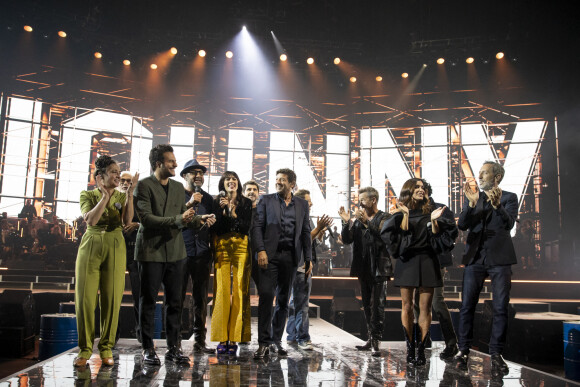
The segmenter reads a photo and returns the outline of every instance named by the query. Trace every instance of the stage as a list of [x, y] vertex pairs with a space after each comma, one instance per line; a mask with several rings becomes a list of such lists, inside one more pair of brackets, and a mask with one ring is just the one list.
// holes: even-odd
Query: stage
[[[183, 341], [184, 351], [190, 355], [190, 366], [179, 366], [164, 363], [165, 340], [156, 340], [157, 352], [163, 364], [157, 367], [144, 367], [141, 363], [139, 342], [132, 339], [120, 339], [114, 354], [116, 361], [115, 367], [101, 367], [100, 356], [94, 355], [85, 369], [76, 369], [71, 365], [78, 349], [73, 349], [14, 374], [0, 381], [0, 386], [116, 385], [123, 386], [145, 385], [172, 386], [183, 385], [238, 386], [285, 385], [348, 386], [421, 385], [458, 386], [514, 385], [523, 386], [580, 386], [580, 384], [508, 361], [510, 373], [502, 378], [491, 376], [490, 356], [473, 350], [467, 369], [459, 369], [439, 359], [439, 354], [443, 348], [443, 342], [434, 342], [432, 349], [427, 351], [428, 361], [425, 367], [408, 368], [405, 359], [406, 352], [404, 342], [381, 342], [381, 357], [372, 357], [369, 352], [359, 352], [354, 347], [363, 341], [319, 318], [310, 318], [310, 329], [314, 351], [304, 351], [282, 342], [290, 354], [284, 358], [272, 357], [262, 360], [254, 360], [252, 354], [258, 348], [255, 340], [248, 345], [241, 345], [237, 356], [192, 354], [193, 341]], [[257, 318], [252, 318], [252, 331], [255, 338]]]

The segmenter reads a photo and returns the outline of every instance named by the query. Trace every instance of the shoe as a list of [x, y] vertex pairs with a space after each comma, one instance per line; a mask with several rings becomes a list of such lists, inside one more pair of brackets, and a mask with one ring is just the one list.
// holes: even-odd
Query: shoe
[[458, 348], [457, 345], [449, 345], [444, 348], [444, 349], [440, 354], [440, 359], [446, 361], [444, 360], [449, 360], [453, 358], [454, 355], [458, 352]]
[[171, 346], [165, 354], [165, 358], [166, 362], [172, 362], [178, 364], [185, 364], [185, 363], [189, 364], [189, 357], [187, 356], [183, 353], [181, 348], [177, 346]]
[[280, 357], [284, 357], [288, 355], [288, 352], [282, 347], [280, 343], [275, 343], [270, 345], [270, 351], [271, 353], [275, 353]]
[[371, 354], [373, 357], [377, 357], [381, 355], [381, 353], [379, 347], [379, 341], [375, 339], [372, 339], [371, 342]]
[[314, 349], [310, 340], [305, 340], [307, 341], [299, 341], [298, 343], [298, 347], [303, 350], [307, 350], [310, 351]]
[[223, 342], [225, 343], [220, 343], [217, 347], [217, 354], [227, 354], [228, 350], [228, 347], [227, 342]]
[[287, 345], [292, 346], [297, 344], [297, 341], [295, 340], [287, 340]]
[[254, 353], [253, 358], [256, 359], [262, 359], [267, 356], [269, 355], [269, 346], [260, 344], [258, 350]]
[[457, 367], [464, 367], [466, 368], [468, 363], [469, 351], [467, 350], [460, 350], [460, 351], [456, 353], [452, 359], [456, 366]]
[[355, 346], [357, 350], [362, 351], [367, 351], [371, 349], [371, 340], [370, 337], [364, 345], [359, 345]]
[[236, 356], [237, 351], [238, 347], [239, 346], [234, 343], [235, 344], [228, 344], [227, 349], [227, 354]]
[[407, 333], [405, 328], [403, 327], [404, 334], [406, 342], [407, 352], [406, 360], [408, 365], [414, 365], [415, 361], [415, 346], [414, 333], [414, 329], [411, 335], [411, 339], [409, 339], [409, 337]]
[[84, 367], [87, 365], [88, 361], [88, 359], [78, 356], [74, 359], [73, 364], [73, 366], [76, 367]]
[[509, 372], [509, 368], [507, 364], [505, 362], [501, 354], [492, 354], [491, 356], [492, 374], [497, 374], [501, 373], [506, 376]]
[[207, 347], [205, 343], [206, 342], [197, 341], [194, 343], [193, 350], [196, 353], [204, 353], [211, 354], [215, 353], [216, 350], [213, 348]]
[[147, 348], [149, 349], [144, 349], [142, 354], [143, 356], [143, 363], [147, 365], [160, 365], [161, 363], [159, 358], [156, 353], [154, 348]]
[[102, 358], [102, 365], [105, 366], [114, 366], [114, 361], [113, 357], [105, 357], [107, 358]]
[[[426, 345], [430, 340], [430, 333], [428, 330], [426, 335], [422, 340], [417, 343], [417, 350], [415, 364], [418, 366], [422, 366], [426, 364], [426, 360], [425, 351]], [[418, 328], [419, 337], [421, 337], [421, 330], [422, 329]]]

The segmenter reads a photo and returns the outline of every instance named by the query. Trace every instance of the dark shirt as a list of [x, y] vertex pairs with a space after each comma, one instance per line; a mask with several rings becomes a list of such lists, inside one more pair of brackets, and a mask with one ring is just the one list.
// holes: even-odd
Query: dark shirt
[[24, 218], [31, 219], [37, 216], [36, 208], [32, 205], [24, 205], [24, 206], [19, 217]]
[[279, 200], [280, 206], [280, 210], [281, 220], [280, 218], [281, 233], [278, 244], [278, 249], [293, 249], [295, 232], [296, 219], [295, 200], [293, 194], [291, 201], [287, 206], [284, 199], [277, 194]]
[[232, 232], [248, 236], [252, 219], [252, 205], [251, 201], [243, 196], [240, 201], [236, 206], [236, 218], [224, 214], [224, 210], [219, 205], [221, 197], [219, 195], [214, 201], [214, 207], [216, 210], [216, 224], [212, 228], [213, 232], [218, 236]]
[[168, 195], [169, 189], [169, 184], [164, 184], [166, 185], [161, 184], [163, 188], [164, 189], [166, 194]]
[[[484, 238], [480, 238], [480, 243], [474, 256], [468, 265], [477, 264], [482, 265], [486, 265], [485, 249], [482, 248], [483, 244]], [[484, 217], [487, 218], [490, 214], [493, 208], [488, 200], [488, 198], [485, 192], [481, 191], [479, 195], [483, 197], [483, 206], [485, 213]], [[485, 228], [486, 222], [483, 222], [484, 228], [483, 234], [485, 234]]]
[[[189, 228], [184, 228], [182, 231], [188, 258], [189, 257], [193, 257], [205, 255], [210, 253], [210, 231], [207, 226], [197, 230]], [[194, 207], [197, 215], [201, 215], [214, 213], [213, 206], [213, 197], [201, 189], [202, 199], [200, 203]], [[190, 200], [192, 195], [185, 191], [185, 200], [186, 204]]]

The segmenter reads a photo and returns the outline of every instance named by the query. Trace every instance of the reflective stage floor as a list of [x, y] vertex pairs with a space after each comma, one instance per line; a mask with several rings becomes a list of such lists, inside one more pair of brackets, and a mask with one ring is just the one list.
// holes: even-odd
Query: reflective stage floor
[[[257, 348], [257, 341], [240, 347], [237, 356], [192, 354], [193, 341], [183, 341], [184, 351], [190, 355], [190, 366], [179, 366], [164, 363], [165, 340], [156, 340], [157, 352], [163, 364], [157, 367], [141, 366], [140, 345], [136, 340], [122, 339], [118, 344], [115, 352], [116, 364], [112, 367], [101, 367], [101, 361], [98, 355], [94, 355], [85, 369], [74, 369], [72, 363], [78, 349], [74, 349], [10, 376], [0, 381], [0, 387], [89, 385], [124, 386], [276, 386], [435, 386], [580, 386], [580, 383], [567, 380], [523, 366], [509, 362], [510, 373], [503, 377], [491, 377], [490, 356], [473, 350], [467, 369], [457, 369], [439, 359], [439, 354], [443, 347], [442, 342], [434, 342], [432, 349], [427, 351], [428, 361], [426, 367], [408, 368], [405, 361], [406, 351], [404, 342], [381, 342], [381, 357], [372, 357], [369, 352], [358, 352], [354, 345], [362, 344], [361, 340], [319, 318], [310, 318], [314, 351], [304, 351], [282, 342], [290, 354], [284, 358], [273, 357], [263, 360], [253, 360], [252, 355]], [[255, 338], [257, 318], [252, 318], [252, 331]]]

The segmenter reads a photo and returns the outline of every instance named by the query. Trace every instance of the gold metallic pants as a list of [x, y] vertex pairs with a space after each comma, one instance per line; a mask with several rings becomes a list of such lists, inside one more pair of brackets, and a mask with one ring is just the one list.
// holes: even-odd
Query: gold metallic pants
[[[211, 322], [211, 341], [226, 342], [224, 341], [243, 342], [250, 341], [251, 337], [250, 325], [251, 313], [249, 305], [250, 300], [249, 293], [249, 282], [251, 271], [251, 262], [248, 250], [248, 237], [237, 233], [230, 233], [216, 237], [214, 242], [215, 250], [214, 304]], [[233, 285], [230, 283], [233, 276]]]

